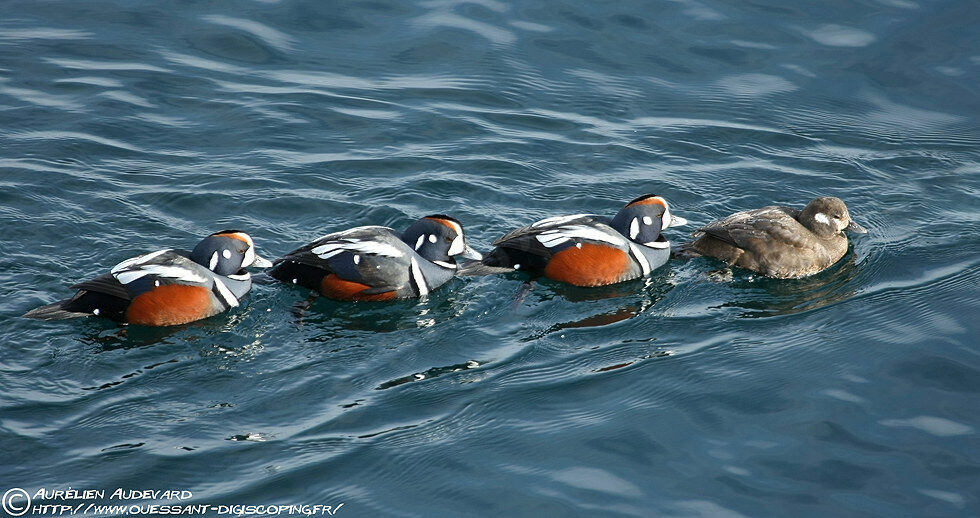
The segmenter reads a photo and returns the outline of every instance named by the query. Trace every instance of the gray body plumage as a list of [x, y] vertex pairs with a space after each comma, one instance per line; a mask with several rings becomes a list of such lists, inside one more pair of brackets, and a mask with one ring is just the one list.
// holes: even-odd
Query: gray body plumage
[[736, 213], [702, 227], [694, 232], [695, 241], [685, 245], [688, 249], [773, 278], [794, 278], [812, 275], [825, 269], [840, 260], [847, 251], [849, 241], [842, 231], [866, 232], [863, 228], [852, 221], [843, 202], [836, 198], [816, 198], [802, 210], [781, 206], [771, 206]]

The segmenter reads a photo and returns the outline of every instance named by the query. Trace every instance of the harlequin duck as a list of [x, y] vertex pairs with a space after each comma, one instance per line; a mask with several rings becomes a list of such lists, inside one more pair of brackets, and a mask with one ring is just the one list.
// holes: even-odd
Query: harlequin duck
[[670, 242], [661, 234], [666, 228], [686, 224], [686, 219], [671, 214], [667, 201], [663, 197], [647, 194], [630, 201], [611, 219], [595, 215], [583, 214], [547, 218], [509, 233], [493, 242], [495, 249], [482, 260], [482, 266], [469, 266], [460, 274], [475, 275], [516, 270], [530, 274], [532, 278], [541, 276], [579, 286], [602, 286], [645, 276], [666, 263], [670, 256]]
[[457, 272], [456, 257], [465, 257], [477, 260], [483, 257], [466, 243], [460, 221], [445, 215], [431, 215], [420, 219], [407, 228], [400, 236], [391, 228], [379, 226], [364, 226], [326, 235], [274, 261], [275, 266], [268, 272], [271, 276], [284, 282], [300, 285], [316, 291], [326, 297], [339, 300], [378, 301], [425, 296], [432, 290], [448, 282]]
[[251, 276], [244, 268], [252, 266], [269, 267], [272, 263], [256, 255], [252, 238], [246, 233], [236, 230], [224, 230], [206, 237], [191, 251], [166, 249], [135, 257], [118, 264], [107, 274], [70, 287], [79, 291], [72, 298], [37, 308], [25, 313], [25, 317], [49, 320], [65, 319], [95, 315], [123, 323], [151, 326], [166, 326], [186, 323], [213, 316], [239, 304], [251, 288]]
[[843, 201], [834, 197], [817, 197], [800, 210], [781, 206], [772, 206], [737, 213], [699, 228], [692, 234], [696, 240], [685, 245], [688, 252], [716, 258], [726, 262], [774, 278], [795, 278], [808, 276], [822, 271], [842, 258], [849, 246], [844, 231], [867, 233], [863, 227], [851, 220], [848, 210]]

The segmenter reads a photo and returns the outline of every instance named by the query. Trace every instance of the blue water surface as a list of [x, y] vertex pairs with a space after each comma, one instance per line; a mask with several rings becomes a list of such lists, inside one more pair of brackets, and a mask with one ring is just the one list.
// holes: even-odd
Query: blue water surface
[[[735, 1], [262, 0], [244, 1], [3, 0], [0, 12], [0, 489], [188, 489], [196, 504], [342, 504], [340, 516], [814, 516], [975, 516], [980, 514], [980, 301], [980, 5], [975, 0]], [[547, 216], [588, 212], [613, 215], [623, 203], [645, 192], [661, 193], [691, 226], [666, 231], [678, 243], [695, 227], [735, 211], [776, 203], [800, 206], [819, 194], [844, 198], [856, 220], [868, 228], [838, 265], [812, 278], [774, 282], [739, 271], [726, 281], [712, 260], [672, 261], [648, 279], [594, 290], [542, 283], [515, 303], [522, 279], [516, 275], [455, 280], [423, 301], [348, 304], [319, 299], [304, 311], [305, 291], [282, 285], [258, 285], [239, 309], [201, 322], [167, 329], [121, 328], [105, 320], [42, 322], [20, 318], [28, 309], [72, 295], [68, 285], [103, 273], [122, 259], [161, 248], [193, 246], [203, 235], [228, 227], [250, 231], [263, 255], [274, 258], [326, 232], [369, 223], [403, 228], [422, 215], [445, 212], [462, 220], [472, 245], [484, 249], [505, 231]]]

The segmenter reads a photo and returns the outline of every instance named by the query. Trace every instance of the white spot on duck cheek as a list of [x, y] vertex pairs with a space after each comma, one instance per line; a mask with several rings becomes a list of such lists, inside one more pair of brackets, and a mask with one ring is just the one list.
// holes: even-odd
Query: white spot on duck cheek
[[222, 256], [226, 259], [230, 259], [232, 254], [231, 255], [231, 251], [227, 249], [226, 249], [222, 251]]
[[463, 236], [459, 233], [454, 239], [450, 246], [450, 248], [447, 252], [447, 255], [454, 256], [463, 253], [465, 249], [465, 245]]
[[629, 233], [631, 239], [635, 239], [639, 233], [639, 223], [637, 218], [633, 218], [630, 225]]
[[437, 238], [434, 234], [430, 234], [428, 238], [429, 242], [432, 243], [436, 243], [437, 239]]
[[642, 222], [646, 225], [651, 225], [652, 223], [652, 218], [648, 216], [644, 216], [642, 219]]
[[814, 217], [815, 221], [828, 225], [830, 225], [830, 221], [828, 217], [823, 213], [817, 213]]

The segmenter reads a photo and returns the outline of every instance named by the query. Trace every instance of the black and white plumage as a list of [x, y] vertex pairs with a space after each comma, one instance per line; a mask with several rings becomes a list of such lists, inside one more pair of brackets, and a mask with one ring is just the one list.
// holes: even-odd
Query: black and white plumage
[[386, 300], [424, 296], [451, 279], [457, 273], [456, 257], [481, 257], [466, 244], [462, 228], [458, 221], [445, 215], [433, 215], [420, 219], [399, 236], [392, 228], [377, 226], [364, 226], [326, 235], [295, 250], [275, 261], [275, 267], [268, 273], [273, 277], [287, 283], [297, 284], [317, 291], [327, 297], [342, 300]]
[[468, 265], [461, 274], [478, 275], [515, 270], [525, 272], [533, 277], [542, 276], [580, 286], [600, 286], [645, 276], [666, 263], [670, 255], [670, 244], [661, 232], [669, 227], [684, 224], [687, 220], [671, 215], [666, 200], [659, 196], [645, 195], [630, 202], [612, 219], [589, 214], [580, 214], [547, 218], [510, 232], [493, 243], [496, 248], [477, 265]]
[[191, 251], [169, 249], [161, 250], [125, 260], [113, 267], [108, 274], [71, 286], [77, 292], [72, 298], [37, 308], [25, 314], [26, 317], [50, 320], [80, 317], [93, 315], [112, 319], [119, 322], [155, 326], [174, 325], [209, 317], [239, 305], [239, 300], [248, 293], [251, 285], [250, 275], [244, 268], [251, 266], [271, 266], [269, 262], [256, 255], [251, 237], [241, 231], [222, 231], [207, 237]]

